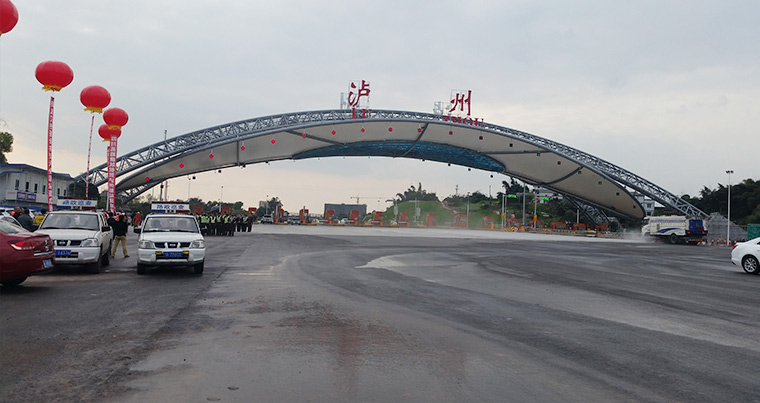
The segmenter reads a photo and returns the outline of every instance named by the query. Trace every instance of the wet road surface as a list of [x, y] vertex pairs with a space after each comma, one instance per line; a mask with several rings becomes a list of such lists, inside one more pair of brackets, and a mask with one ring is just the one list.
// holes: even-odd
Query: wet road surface
[[138, 277], [132, 259], [117, 258], [101, 275], [89, 275], [73, 270], [30, 278], [19, 290], [3, 290], [0, 299], [0, 391], [12, 401], [104, 401], [127, 402], [164, 401], [200, 402], [301, 401], [606, 401], [760, 401], [760, 385], [755, 374], [760, 367], [760, 277], [748, 275], [730, 264], [729, 249], [623, 241], [472, 231], [323, 227], [254, 226], [253, 232], [229, 237], [207, 237], [208, 254], [205, 274], [196, 276], [187, 271], [162, 270]]

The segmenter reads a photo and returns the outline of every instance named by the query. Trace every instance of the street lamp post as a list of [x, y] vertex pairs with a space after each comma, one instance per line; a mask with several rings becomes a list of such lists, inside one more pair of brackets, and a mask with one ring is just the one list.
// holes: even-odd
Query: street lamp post
[[727, 212], [727, 234], [726, 241], [727, 245], [730, 245], [730, 227], [731, 223], [730, 219], [731, 205], [731, 175], [735, 172], [732, 170], [727, 170], [726, 172], [728, 175], [728, 197], [727, 201], [728, 205]]
[[396, 200], [395, 198], [393, 199], [387, 199], [386, 202], [392, 202], [394, 207], [394, 220], [397, 224], [398, 222], [398, 209], [396, 204]]
[[534, 208], [533, 223], [532, 228], [535, 229], [537, 228], [537, 207], [538, 199], [537, 194], [535, 191], [535, 187], [534, 190]]
[[502, 201], [502, 209], [501, 213], [502, 223], [502, 229], [505, 229], [505, 224], [506, 224], [505, 220], [506, 208], [506, 190], [503, 194]]
[[469, 220], [470, 202], [469, 197], [470, 195], [468, 191], [467, 196], [467, 201], [466, 220], [466, 228], [469, 228]]
[[190, 185], [191, 181], [196, 179], [195, 175], [194, 177], [193, 175], [192, 177], [188, 175], [187, 180], [188, 178], [188, 201], [189, 203], [190, 195]]
[[526, 197], [527, 187], [525, 183], [524, 182], [523, 195], [522, 193], [523, 198], [522, 215], [522, 224], [523, 230], [525, 227], [525, 223], [526, 225], [525, 219], [526, 201]]

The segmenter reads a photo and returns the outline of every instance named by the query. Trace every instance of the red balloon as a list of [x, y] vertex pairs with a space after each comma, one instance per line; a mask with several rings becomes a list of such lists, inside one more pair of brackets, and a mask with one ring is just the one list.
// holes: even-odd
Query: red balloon
[[103, 87], [97, 85], [93, 85], [84, 88], [80, 94], [80, 101], [85, 107], [85, 111], [88, 111], [92, 113], [102, 113], [104, 108], [111, 102], [111, 94]]
[[104, 111], [103, 118], [106, 124], [112, 129], [119, 129], [126, 124], [128, 120], [128, 116], [126, 112], [119, 108], [112, 107]]
[[10, 0], [0, 0], [0, 36], [4, 33], [10, 32], [15, 26], [18, 20], [18, 12], [16, 8]]
[[64, 87], [68, 86], [73, 80], [73, 70], [66, 64], [59, 61], [46, 61], [39, 64], [36, 69], [35, 74], [37, 79], [43, 86], [43, 90], [52, 91], [59, 91]]
[[121, 130], [119, 129], [112, 129], [106, 124], [104, 124], [99, 127], [98, 132], [99, 136], [105, 140], [103, 141], [110, 141], [112, 135], [116, 137], [117, 139], [121, 134]]

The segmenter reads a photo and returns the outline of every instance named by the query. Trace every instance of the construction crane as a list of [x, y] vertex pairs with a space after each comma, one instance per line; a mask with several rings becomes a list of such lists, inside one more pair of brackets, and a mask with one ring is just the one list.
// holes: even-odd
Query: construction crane
[[388, 200], [388, 198], [386, 197], [369, 197], [359, 196], [355, 196], [353, 197], [349, 197], [352, 199], [356, 199], [356, 204], [360, 204], [360, 199], [367, 199], [380, 200], [384, 200], [382, 199]]

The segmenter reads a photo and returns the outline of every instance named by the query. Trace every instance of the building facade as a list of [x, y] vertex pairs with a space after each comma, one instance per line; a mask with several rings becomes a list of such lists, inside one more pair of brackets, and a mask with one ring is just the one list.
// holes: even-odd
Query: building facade
[[365, 217], [367, 210], [367, 204], [331, 204], [327, 203], [323, 205], [325, 210], [325, 215], [328, 210], [333, 210], [334, 212], [333, 217], [337, 219], [349, 218], [351, 211], [358, 211], [360, 216], [361, 217]]
[[[27, 164], [6, 164], [0, 164], [0, 207], [11, 208], [16, 206], [23, 207], [38, 211], [42, 208], [47, 208], [47, 171]], [[66, 197], [69, 185], [75, 181], [69, 174], [53, 173], [52, 178], [53, 204], [57, 203], [59, 197]]]

